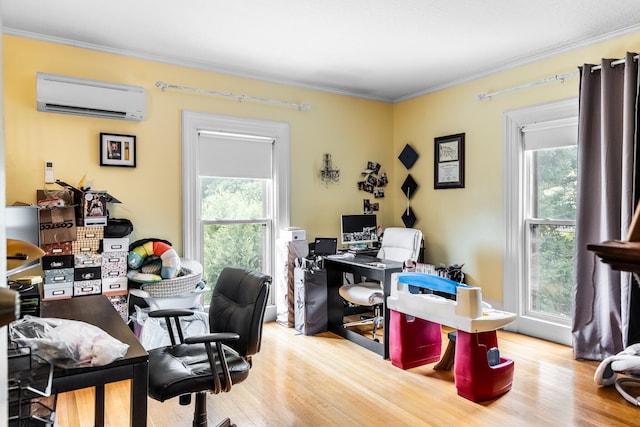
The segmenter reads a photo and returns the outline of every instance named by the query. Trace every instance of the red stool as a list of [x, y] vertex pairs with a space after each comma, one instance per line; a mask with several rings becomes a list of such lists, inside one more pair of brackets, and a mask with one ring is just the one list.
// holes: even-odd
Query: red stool
[[511, 389], [513, 380], [514, 366], [513, 360], [501, 357], [496, 365], [490, 367], [487, 351], [492, 348], [497, 348], [497, 336], [496, 331], [492, 331], [477, 333], [470, 333], [458, 330], [456, 340], [454, 368], [455, 383], [459, 395], [475, 402], [485, 401], [495, 398]]
[[389, 352], [391, 361], [393, 365], [403, 369], [407, 369], [438, 361], [440, 357], [442, 340], [441, 329], [441, 324], [435, 323], [398, 312], [390, 309]]

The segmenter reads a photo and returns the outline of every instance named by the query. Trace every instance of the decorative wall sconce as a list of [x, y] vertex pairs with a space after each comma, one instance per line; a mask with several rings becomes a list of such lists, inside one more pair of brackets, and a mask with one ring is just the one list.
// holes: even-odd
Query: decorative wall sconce
[[333, 182], [339, 182], [340, 170], [338, 169], [333, 169], [332, 165], [331, 156], [328, 152], [323, 155], [323, 166], [320, 171], [321, 181], [326, 184]]

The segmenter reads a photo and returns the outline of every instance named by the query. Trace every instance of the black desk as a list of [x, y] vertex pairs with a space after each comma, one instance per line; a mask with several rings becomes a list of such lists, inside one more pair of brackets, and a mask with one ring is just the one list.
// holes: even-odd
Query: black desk
[[[376, 258], [371, 256], [357, 255], [353, 258], [325, 258], [324, 263], [327, 273], [327, 282], [328, 330], [381, 355], [386, 359], [389, 358], [389, 325], [390, 311], [384, 303], [384, 336], [383, 343], [376, 342], [355, 332], [343, 327], [344, 307], [343, 299], [339, 294], [339, 289], [343, 282], [343, 273], [353, 273], [356, 280], [361, 276], [383, 283], [385, 299], [390, 295], [391, 279], [392, 273], [401, 272], [404, 263]], [[367, 264], [373, 262], [382, 262], [385, 267], [377, 267]]]
[[[148, 354], [106, 297], [102, 295], [92, 295], [60, 300], [45, 301], [41, 302], [41, 316], [77, 320], [98, 326], [115, 338], [129, 345], [128, 350], [124, 358], [115, 361], [106, 366], [67, 369], [55, 368], [52, 384], [52, 393], [60, 393], [90, 387], [95, 387], [96, 394], [95, 407], [95, 426], [104, 426], [104, 384], [127, 379], [131, 379], [131, 397], [130, 401], [131, 427], [137, 427], [146, 426], [147, 418], [148, 360]], [[113, 411], [121, 408], [112, 408]]]

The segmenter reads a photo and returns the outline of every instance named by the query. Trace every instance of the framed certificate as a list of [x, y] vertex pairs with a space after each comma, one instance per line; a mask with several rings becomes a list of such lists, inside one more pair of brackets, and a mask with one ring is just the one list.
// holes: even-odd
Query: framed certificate
[[465, 133], [458, 134], [435, 138], [434, 143], [434, 189], [459, 188], [464, 188], [464, 149]]

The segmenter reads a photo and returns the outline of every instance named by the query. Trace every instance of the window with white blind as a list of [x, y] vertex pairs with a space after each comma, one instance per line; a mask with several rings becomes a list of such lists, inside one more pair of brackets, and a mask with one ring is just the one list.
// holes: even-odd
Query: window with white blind
[[[278, 229], [288, 225], [289, 217], [288, 193], [289, 155], [288, 124], [188, 113], [184, 113], [184, 129], [190, 128], [185, 138], [183, 163], [188, 162], [183, 173], [185, 200], [185, 252], [202, 262], [204, 269], [204, 277], [208, 284], [214, 285], [221, 270], [226, 266], [239, 266], [273, 275], [274, 267], [274, 241]], [[205, 307], [211, 297], [205, 294]]]

